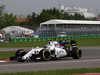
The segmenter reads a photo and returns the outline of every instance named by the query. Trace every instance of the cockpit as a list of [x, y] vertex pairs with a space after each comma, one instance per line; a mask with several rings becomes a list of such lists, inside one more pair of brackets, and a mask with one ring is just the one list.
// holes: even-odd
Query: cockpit
[[48, 48], [48, 45], [45, 45], [44, 48]]

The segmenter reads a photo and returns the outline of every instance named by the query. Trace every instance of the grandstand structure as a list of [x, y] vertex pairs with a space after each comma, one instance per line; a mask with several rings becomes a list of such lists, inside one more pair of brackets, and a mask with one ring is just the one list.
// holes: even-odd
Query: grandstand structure
[[80, 20], [60, 20], [54, 19], [56, 20], [51, 20], [44, 22], [40, 24], [40, 29], [37, 30], [37, 32], [41, 32], [41, 37], [55, 37], [61, 32], [66, 32], [67, 37], [68, 36], [72, 36], [87, 35], [96, 35], [100, 34], [100, 21], [94, 21]]

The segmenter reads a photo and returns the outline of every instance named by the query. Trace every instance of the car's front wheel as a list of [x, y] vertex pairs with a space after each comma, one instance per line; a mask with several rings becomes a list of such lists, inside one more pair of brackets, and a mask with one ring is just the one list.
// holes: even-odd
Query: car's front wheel
[[15, 55], [16, 56], [16, 60], [19, 62], [23, 62], [26, 61], [21, 58], [27, 53], [22, 49], [21, 49], [17, 51]]
[[41, 55], [42, 59], [46, 61], [50, 60], [51, 56], [51, 54], [49, 50], [47, 49], [43, 49], [45, 50], [41, 50]]

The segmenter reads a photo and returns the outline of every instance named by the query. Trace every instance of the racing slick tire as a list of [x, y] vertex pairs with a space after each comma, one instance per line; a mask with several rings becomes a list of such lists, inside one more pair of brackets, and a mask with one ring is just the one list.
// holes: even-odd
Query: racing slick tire
[[46, 61], [50, 60], [51, 56], [51, 54], [49, 50], [47, 49], [43, 49], [45, 50], [41, 50], [41, 55], [42, 59]]
[[27, 53], [22, 49], [21, 49], [17, 51], [15, 55], [17, 61], [20, 62], [24, 62], [26, 60], [22, 60], [22, 57]]
[[72, 55], [73, 59], [80, 59], [82, 55], [82, 52], [80, 48], [79, 48], [76, 47], [72, 49]]

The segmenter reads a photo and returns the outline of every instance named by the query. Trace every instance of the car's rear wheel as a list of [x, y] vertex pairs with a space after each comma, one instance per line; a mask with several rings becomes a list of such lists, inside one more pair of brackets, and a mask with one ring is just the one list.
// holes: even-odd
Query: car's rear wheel
[[51, 54], [49, 50], [47, 49], [45, 49], [41, 51], [42, 59], [46, 61], [50, 60], [51, 56]]
[[72, 55], [73, 59], [80, 59], [82, 55], [82, 53], [81, 49], [76, 47], [77, 48], [73, 48], [72, 51]]
[[21, 58], [27, 53], [22, 49], [21, 49], [17, 51], [15, 55], [16, 56], [16, 60], [19, 62], [23, 62], [26, 61]]

